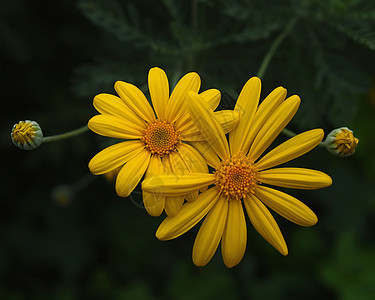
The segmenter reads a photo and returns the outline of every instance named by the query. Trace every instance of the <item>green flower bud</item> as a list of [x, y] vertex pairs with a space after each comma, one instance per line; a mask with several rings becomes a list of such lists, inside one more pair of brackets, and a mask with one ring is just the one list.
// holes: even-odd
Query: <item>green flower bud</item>
[[26, 150], [32, 150], [38, 147], [42, 143], [43, 139], [43, 134], [41, 128], [37, 122], [28, 120], [24, 120], [26, 121], [21, 121], [13, 126], [11, 134], [11, 138], [14, 144], [21, 149]]
[[343, 157], [353, 155], [359, 142], [359, 139], [355, 138], [353, 134], [353, 131], [346, 127], [341, 127], [330, 132], [327, 137], [325, 141], [325, 145], [329, 152], [335, 155]]

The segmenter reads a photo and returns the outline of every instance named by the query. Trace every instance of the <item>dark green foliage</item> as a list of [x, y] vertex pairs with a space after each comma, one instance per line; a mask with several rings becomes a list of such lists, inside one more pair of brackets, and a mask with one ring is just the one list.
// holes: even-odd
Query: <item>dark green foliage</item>
[[[141, 3], [117, 0], [103, 1], [81, 0], [78, 7], [102, 31], [97, 45], [106, 45], [103, 53], [92, 57], [98, 62], [85, 67], [80, 67], [76, 74], [75, 88], [81, 96], [91, 96], [95, 87], [110, 86], [118, 78], [140, 84], [145, 81], [147, 68], [157, 65], [166, 69], [174, 84], [183, 73], [194, 70], [203, 77], [203, 84], [213, 85], [235, 96], [248, 78], [256, 75], [264, 56], [275, 38], [285, 27], [291, 18], [298, 18], [298, 23], [276, 53], [265, 75], [266, 82], [272, 82], [276, 85], [282, 84], [293, 92], [302, 96], [303, 104], [297, 120], [302, 128], [318, 126], [324, 122], [333, 127], [352, 120], [353, 114], [357, 108], [357, 96], [367, 91], [370, 87], [366, 58], [371, 54], [360, 47], [374, 49], [375, 7], [368, 1], [283, 1], [282, 3], [270, 1], [221, 1], [217, 2], [203, 1], [182, 2], [178, 1], [164, 1], [157, 3], [145, 1]], [[364, 54], [359, 59], [353, 55], [360, 52]], [[112, 53], [112, 61], [107, 53]]]
[[[375, 2], [362, 0], [220, 0], [164, 1], [138, 0], [100, 0], [34, 1], [19, 0], [0, 2], [0, 30], [3, 83], [2, 95], [3, 113], [0, 139], [3, 177], [0, 210], [0, 299], [290, 299], [373, 299], [375, 282], [374, 196], [375, 166], [374, 149], [375, 79]], [[46, 135], [61, 133], [80, 127], [96, 112], [92, 106], [92, 98], [99, 93], [114, 93], [113, 85], [118, 79], [134, 83], [147, 93], [147, 73], [152, 66], [159, 66], [166, 71], [172, 88], [185, 72], [196, 71], [202, 77], [202, 89], [217, 88], [223, 93], [222, 109], [230, 109], [245, 82], [257, 73], [267, 52], [292, 19], [298, 22], [277, 49], [262, 79], [262, 98], [280, 84], [288, 89], [288, 95], [298, 94], [302, 100], [300, 109], [288, 128], [299, 132], [320, 126], [327, 133], [337, 126], [349, 126], [361, 141], [354, 156], [343, 159], [334, 157], [319, 147], [290, 164], [321, 170], [332, 176], [334, 185], [318, 191], [287, 190], [308, 205], [317, 213], [320, 222], [312, 228], [302, 228], [275, 215], [289, 247], [289, 256], [283, 257], [258, 235], [248, 221], [248, 245], [242, 262], [236, 268], [228, 269], [223, 265], [220, 250], [205, 268], [196, 268], [191, 261], [192, 246], [198, 228], [173, 241], [159, 242], [154, 235], [161, 218], [149, 217], [142, 207], [138, 188], [131, 198], [122, 199], [116, 196], [113, 182], [89, 174], [87, 163], [98, 151], [115, 141], [89, 133], [64, 141], [43, 145], [33, 152], [23, 152], [14, 147], [8, 136], [13, 123], [26, 119], [37, 120]], [[67, 186], [74, 189], [66, 206], [50, 196]], [[285, 137], [280, 136], [277, 142], [285, 141]]]

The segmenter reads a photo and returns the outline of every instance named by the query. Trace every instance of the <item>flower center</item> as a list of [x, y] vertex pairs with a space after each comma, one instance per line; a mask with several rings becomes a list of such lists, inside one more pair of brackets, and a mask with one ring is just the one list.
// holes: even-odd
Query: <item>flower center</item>
[[258, 182], [257, 177], [257, 171], [255, 167], [253, 162], [247, 157], [240, 153], [235, 155], [234, 155], [226, 160], [221, 162], [221, 164], [217, 167], [215, 172], [216, 176], [216, 185], [219, 190], [229, 199], [236, 199], [238, 200], [245, 197], [248, 193], [254, 193]]
[[149, 124], [145, 130], [144, 136], [140, 139], [145, 143], [145, 147], [153, 154], [157, 154], [160, 156], [166, 155], [175, 150], [177, 145], [180, 141], [180, 132], [176, 131], [173, 124], [168, 123], [164, 121], [157, 120]]

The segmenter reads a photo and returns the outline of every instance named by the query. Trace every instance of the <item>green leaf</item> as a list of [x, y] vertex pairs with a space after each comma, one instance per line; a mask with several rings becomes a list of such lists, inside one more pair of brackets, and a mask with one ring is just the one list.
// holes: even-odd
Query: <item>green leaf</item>
[[338, 30], [343, 33], [355, 41], [367, 47], [372, 50], [375, 50], [375, 32], [374, 30], [375, 26], [375, 22], [357, 21], [350, 22], [339, 22], [331, 24]]
[[115, 0], [102, 1], [86, 0], [79, 0], [78, 6], [89, 20], [100, 27], [114, 35], [118, 39], [121, 41], [133, 42], [137, 43], [137, 45], [142, 47], [150, 45], [152, 38], [140, 28], [140, 18], [137, 11], [132, 4], [128, 4], [127, 6], [129, 18], [127, 18], [124, 8]]

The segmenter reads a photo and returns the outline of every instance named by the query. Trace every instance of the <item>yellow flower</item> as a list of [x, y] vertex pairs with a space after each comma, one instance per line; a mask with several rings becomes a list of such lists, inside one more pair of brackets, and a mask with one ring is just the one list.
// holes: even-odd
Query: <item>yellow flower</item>
[[142, 182], [143, 191], [151, 192], [156, 188], [164, 195], [175, 196], [205, 189], [194, 202], [184, 204], [177, 216], [173, 217], [168, 216], [161, 224], [156, 233], [157, 238], [164, 240], [174, 239], [188, 231], [205, 217], [195, 240], [192, 257], [195, 265], [202, 266], [209, 262], [221, 241], [221, 252], [226, 267], [233, 267], [241, 261], [245, 251], [247, 240], [247, 234], [244, 207], [254, 228], [273, 246], [284, 256], [288, 253], [286, 243], [276, 222], [266, 206], [298, 225], [311, 226], [317, 222], [317, 217], [307, 206], [295, 198], [267, 185], [303, 189], [317, 189], [331, 185], [332, 181], [330, 177], [320, 171], [294, 167], [272, 168], [304, 154], [319, 144], [324, 134], [322, 129], [310, 130], [289, 139], [260, 158], [263, 153], [292, 118], [296, 112], [300, 103], [300, 98], [295, 95], [286, 99], [286, 90], [281, 87], [276, 88], [258, 107], [261, 87], [260, 78], [253, 77], [244, 86], [234, 109], [240, 114], [240, 120], [236, 128], [229, 133], [229, 143], [210, 109], [197, 93], [191, 92], [188, 95], [187, 105], [192, 118], [206, 138], [211, 147], [206, 147], [206, 157], [210, 157], [209, 162], [215, 169], [214, 174], [200, 173], [161, 175], [148, 178]]
[[[88, 127], [94, 132], [101, 135], [125, 140], [103, 150], [93, 157], [89, 163], [89, 167], [92, 173], [96, 175], [104, 174], [121, 167], [117, 175], [115, 186], [117, 194], [122, 197], [128, 197], [145, 174], [145, 177], [166, 172], [209, 172], [205, 159], [200, 154], [189, 142], [205, 140], [192, 121], [186, 109], [185, 101], [188, 91], [198, 92], [200, 88], [200, 77], [195, 73], [188, 73], [179, 81], [170, 96], [168, 79], [164, 71], [159, 68], [153, 68], [149, 71], [148, 80], [149, 90], [153, 107], [149, 103], [142, 91], [132, 84], [119, 81], [115, 83], [115, 89], [120, 97], [108, 94], [99, 94], [94, 99], [93, 104], [100, 114], [91, 118], [88, 123]], [[150, 215], [157, 216], [161, 214], [164, 208], [168, 215], [175, 215], [181, 207], [184, 201], [184, 196], [166, 196], [155, 193], [151, 194], [146, 192], [143, 195], [144, 206]], [[227, 132], [237, 124], [239, 114], [233, 111], [222, 111], [213, 113]], [[200, 97], [212, 112], [220, 102], [220, 92], [214, 88], [201, 93]], [[198, 193], [191, 193], [185, 196], [191, 202], [197, 197]]]
[[43, 141], [43, 134], [41, 128], [37, 122], [28, 120], [24, 120], [26, 121], [21, 121], [13, 126], [11, 133], [11, 138], [14, 144], [18, 147], [24, 150], [32, 150], [40, 146]]
[[353, 134], [353, 131], [346, 127], [342, 127], [334, 130], [329, 133], [325, 141], [325, 145], [329, 152], [335, 155], [344, 157], [349, 156], [355, 153], [356, 148], [359, 142], [359, 139], [355, 138]]

